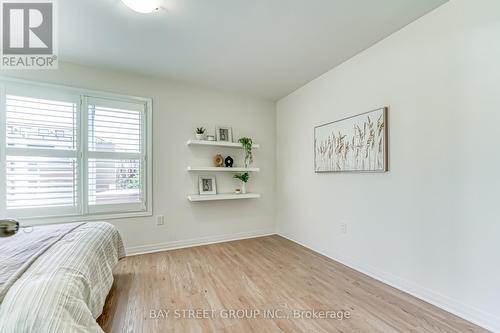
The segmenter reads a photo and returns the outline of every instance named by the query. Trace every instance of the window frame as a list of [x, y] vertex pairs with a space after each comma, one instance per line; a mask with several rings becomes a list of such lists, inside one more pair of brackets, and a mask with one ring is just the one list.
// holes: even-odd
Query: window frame
[[[30, 225], [85, 221], [152, 216], [153, 172], [153, 161], [152, 157], [153, 147], [153, 100], [149, 98], [74, 87], [13, 78], [0, 76], [0, 216], [9, 217], [9, 212], [6, 208], [6, 158], [8, 150], [6, 146], [6, 91], [9, 86], [15, 89], [38, 88], [42, 93], [35, 92], [43, 98], [51, 99], [50, 92], [47, 97], [43, 95], [43, 90], [54, 91], [63, 95], [79, 95], [79, 100], [76, 106], [77, 118], [76, 138], [76, 159], [79, 165], [77, 170], [78, 174], [77, 190], [78, 198], [76, 210], [72, 213], [68, 213], [64, 206], [58, 213], [56, 208], [52, 214], [37, 215], [22, 217], [15, 217], [26, 225]], [[143, 151], [141, 156], [143, 165], [144, 201], [138, 204], [140, 209], [131, 208], [133, 204], [102, 205], [109, 209], [104, 209], [98, 205], [89, 210], [88, 199], [88, 118], [88, 113], [84, 110], [89, 99], [108, 99], [113, 101], [144, 104], [144, 129], [142, 136]], [[128, 153], [123, 153], [125, 157]]]

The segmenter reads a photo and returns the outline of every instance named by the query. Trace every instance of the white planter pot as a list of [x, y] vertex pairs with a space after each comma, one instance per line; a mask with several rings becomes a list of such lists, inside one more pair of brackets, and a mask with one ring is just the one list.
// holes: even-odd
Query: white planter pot
[[246, 194], [246, 183], [244, 182], [242, 182], [241, 189], [241, 194]]
[[199, 140], [203, 140], [204, 136], [204, 134], [196, 134], [196, 139]]

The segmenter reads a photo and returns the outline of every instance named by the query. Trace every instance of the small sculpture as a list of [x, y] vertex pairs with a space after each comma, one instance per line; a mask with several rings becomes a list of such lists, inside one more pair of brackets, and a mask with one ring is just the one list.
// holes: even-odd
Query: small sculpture
[[218, 154], [214, 157], [214, 165], [217, 167], [222, 167], [224, 164], [224, 157], [222, 155]]
[[230, 168], [234, 167], [233, 166], [234, 161], [232, 157], [228, 156], [227, 156], [225, 160], [225, 166]]

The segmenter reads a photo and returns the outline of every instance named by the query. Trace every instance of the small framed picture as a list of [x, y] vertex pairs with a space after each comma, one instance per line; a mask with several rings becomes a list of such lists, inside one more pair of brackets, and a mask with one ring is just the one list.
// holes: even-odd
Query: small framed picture
[[213, 195], [217, 194], [216, 184], [216, 180], [215, 176], [200, 176], [199, 179], [199, 194], [202, 195]]
[[233, 139], [232, 128], [230, 127], [217, 126], [216, 129], [216, 135], [217, 141], [222, 141], [233, 142]]

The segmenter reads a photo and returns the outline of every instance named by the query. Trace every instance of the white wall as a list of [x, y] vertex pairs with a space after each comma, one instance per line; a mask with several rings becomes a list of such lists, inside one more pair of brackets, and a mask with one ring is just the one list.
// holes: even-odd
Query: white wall
[[[275, 103], [231, 95], [147, 77], [63, 63], [58, 71], [0, 71], [0, 75], [4, 75], [46, 82], [153, 98], [154, 117], [153, 192], [153, 210], [155, 215], [165, 215], [165, 226], [156, 226], [155, 217], [114, 220], [108, 220], [118, 227], [129, 252], [139, 252], [227, 239], [257, 235], [274, 232], [275, 220], [274, 212], [275, 182]], [[261, 199], [200, 203], [189, 203], [187, 195], [198, 191], [197, 174], [188, 174], [185, 169], [189, 165], [204, 166], [212, 164], [212, 156], [218, 153], [235, 155], [236, 150], [205, 150], [186, 146], [186, 141], [194, 136], [195, 126], [206, 126], [214, 135], [216, 125], [232, 125], [235, 140], [243, 136], [250, 136], [262, 146], [254, 152], [255, 165], [261, 167], [261, 172], [255, 174], [248, 186], [249, 190], [262, 193]], [[228, 175], [217, 175], [221, 191], [233, 191], [239, 184]], [[240, 152], [240, 164], [244, 161]]]
[[[500, 0], [453, 0], [279, 101], [277, 107], [278, 148], [277, 181], [277, 232], [324, 254], [370, 274], [492, 329], [500, 331], [500, 176], [500, 151], [499, 147], [500, 117]], [[313, 127], [328, 122], [386, 105], [390, 106], [389, 121], [390, 172], [383, 174], [342, 173], [318, 174], [313, 173]], [[348, 224], [348, 233], [342, 236], [339, 225], [343, 222]]]

